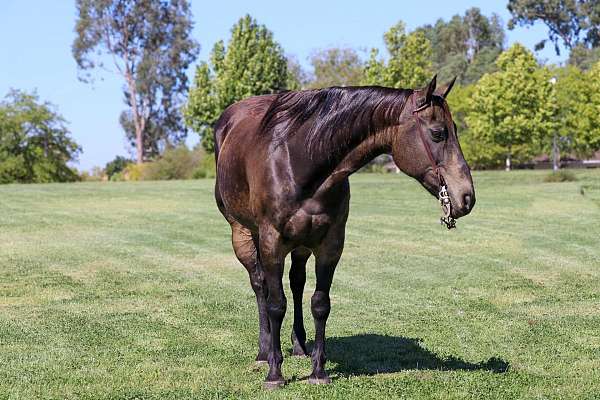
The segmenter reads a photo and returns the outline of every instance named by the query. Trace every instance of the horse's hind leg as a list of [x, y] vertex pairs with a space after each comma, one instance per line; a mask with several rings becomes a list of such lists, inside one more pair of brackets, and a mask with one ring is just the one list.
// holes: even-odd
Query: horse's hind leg
[[258, 308], [259, 320], [259, 350], [256, 359], [257, 362], [266, 363], [268, 360], [268, 356], [270, 348], [270, 329], [266, 306], [266, 290], [263, 273], [261, 268], [254, 240], [250, 231], [235, 221], [231, 221], [232, 235], [232, 243], [237, 258], [244, 266], [248, 272], [252, 288], [255, 293]]
[[275, 228], [268, 225], [260, 226], [259, 241], [259, 251], [261, 264], [268, 292], [267, 299], [267, 313], [269, 318], [271, 343], [268, 359], [269, 365], [269, 371], [264, 383], [265, 388], [275, 388], [285, 385], [285, 380], [282, 375], [281, 368], [283, 358], [280, 339], [281, 327], [286, 311], [287, 302], [283, 288], [282, 280], [284, 269], [284, 263], [286, 252], [281, 236]]
[[292, 354], [298, 356], [305, 356], [308, 354], [306, 348], [306, 332], [304, 327], [302, 303], [304, 288], [306, 280], [306, 263], [311, 254], [311, 250], [301, 247], [292, 251], [291, 256], [291, 266], [289, 274], [290, 285], [293, 296], [294, 308], [294, 316], [293, 328], [291, 336], [292, 346], [293, 344]]

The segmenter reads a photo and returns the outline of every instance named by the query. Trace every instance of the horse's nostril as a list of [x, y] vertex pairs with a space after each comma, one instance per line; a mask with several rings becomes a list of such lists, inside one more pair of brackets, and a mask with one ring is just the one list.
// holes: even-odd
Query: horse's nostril
[[471, 195], [469, 194], [465, 194], [463, 197], [463, 204], [464, 206], [468, 211], [471, 207]]

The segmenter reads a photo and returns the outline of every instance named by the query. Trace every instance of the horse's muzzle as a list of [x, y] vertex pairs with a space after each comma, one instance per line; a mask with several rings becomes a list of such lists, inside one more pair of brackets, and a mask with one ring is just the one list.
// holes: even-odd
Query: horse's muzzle
[[471, 189], [458, 194], [457, 192], [457, 196], [451, 196], [452, 205], [451, 212], [451, 216], [456, 219], [467, 215], [471, 212], [474, 207], [476, 200], [474, 191]]

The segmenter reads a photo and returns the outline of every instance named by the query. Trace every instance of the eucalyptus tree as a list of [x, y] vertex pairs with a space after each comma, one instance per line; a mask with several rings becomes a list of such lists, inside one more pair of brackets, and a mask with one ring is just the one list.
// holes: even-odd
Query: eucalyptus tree
[[321, 88], [333, 86], [355, 86], [359, 85], [362, 79], [364, 66], [359, 54], [352, 48], [344, 48], [333, 47], [319, 50], [313, 53], [310, 58], [310, 62], [313, 68], [313, 78], [309, 83], [309, 87]]
[[79, 69], [79, 78], [85, 81], [92, 80], [92, 71], [112, 67], [111, 71], [115, 72], [123, 78], [123, 95], [127, 108], [119, 118], [130, 144], [135, 145], [138, 163], [156, 156], [167, 146], [178, 142], [185, 138], [187, 132], [182, 120], [180, 109], [188, 89], [187, 68], [196, 58], [200, 46], [190, 37], [193, 25], [189, 2], [185, 0], [77, 0], [76, 37], [72, 46], [72, 52]]
[[543, 48], [549, 39], [554, 45], [556, 53], [560, 54], [560, 44], [571, 50], [580, 45], [585, 45], [592, 48], [600, 46], [600, 3], [596, 0], [509, 0], [507, 7], [512, 16], [508, 23], [509, 30], [517, 26], [530, 26], [538, 22], [545, 24], [548, 29], [548, 39], [541, 40], [536, 46], [536, 50]]
[[495, 60], [503, 50], [505, 39], [505, 35], [502, 22], [497, 14], [493, 14], [489, 17], [482, 14], [479, 8], [472, 7], [462, 15], [456, 14], [447, 21], [440, 19], [433, 25], [425, 25], [419, 28], [429, 40], [432, 46], [432, 55], [433, 67], [442, 81], [449, 80], [456, 76], [460, 84], [470, 84], [475, 82], [486, 73], [496, 70]]

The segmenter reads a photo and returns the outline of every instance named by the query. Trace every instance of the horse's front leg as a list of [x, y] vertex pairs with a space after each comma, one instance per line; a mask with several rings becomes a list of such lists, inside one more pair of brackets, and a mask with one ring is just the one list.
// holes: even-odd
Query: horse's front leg
[[342, 253], [344, 240], [344, 230], [342, 225], [341, 229], [337, 229], [330, 232], [315, 253], [316, 263], [316, 289], [311, 299], [311, 309], [314, 320], [315, 328], [315, 338], [314, 347], [312, 353], [312, 360], [313, 370], [309, 378], [309, 383], [314, 384], [326, 384], [332, 382], [325, 370], [326, 357], [325, 350], [325, 330], [327, 319], [329, 315], [331, 307], [330, 302], [330, 289], [335, 269]]
[[265, 388], [275, 388], [285, 385], [285, 380], [281, 371], [281, 367], [283, 360], [281, 349], [280, 334], [282, 322], [286, 311], [287, 301], [284, 293], [282, 281], [285, 255], [280, 234], [274, 228], [265, 228], [260, 230], [259, 236], [260, 258], [263, 270], [267, 291], [266, 307], [270, 325], [270, 334], [271, 344], [268, 358], [269, 370], [264, 384]]
[[293, 348], [291, 353], [296, 356], [307, 356], [306, 343], [306, 332], [304, 327], [302, 303], [304, 290], [306, 279], [306, 263], [311, 254], [311, 250], [301, 247], [292, 251], [291, 256], [291, 266], [289, 274], [290, 286], [293, 295], [294, 309], [294, 316], [293, 328], [291, 338]]

